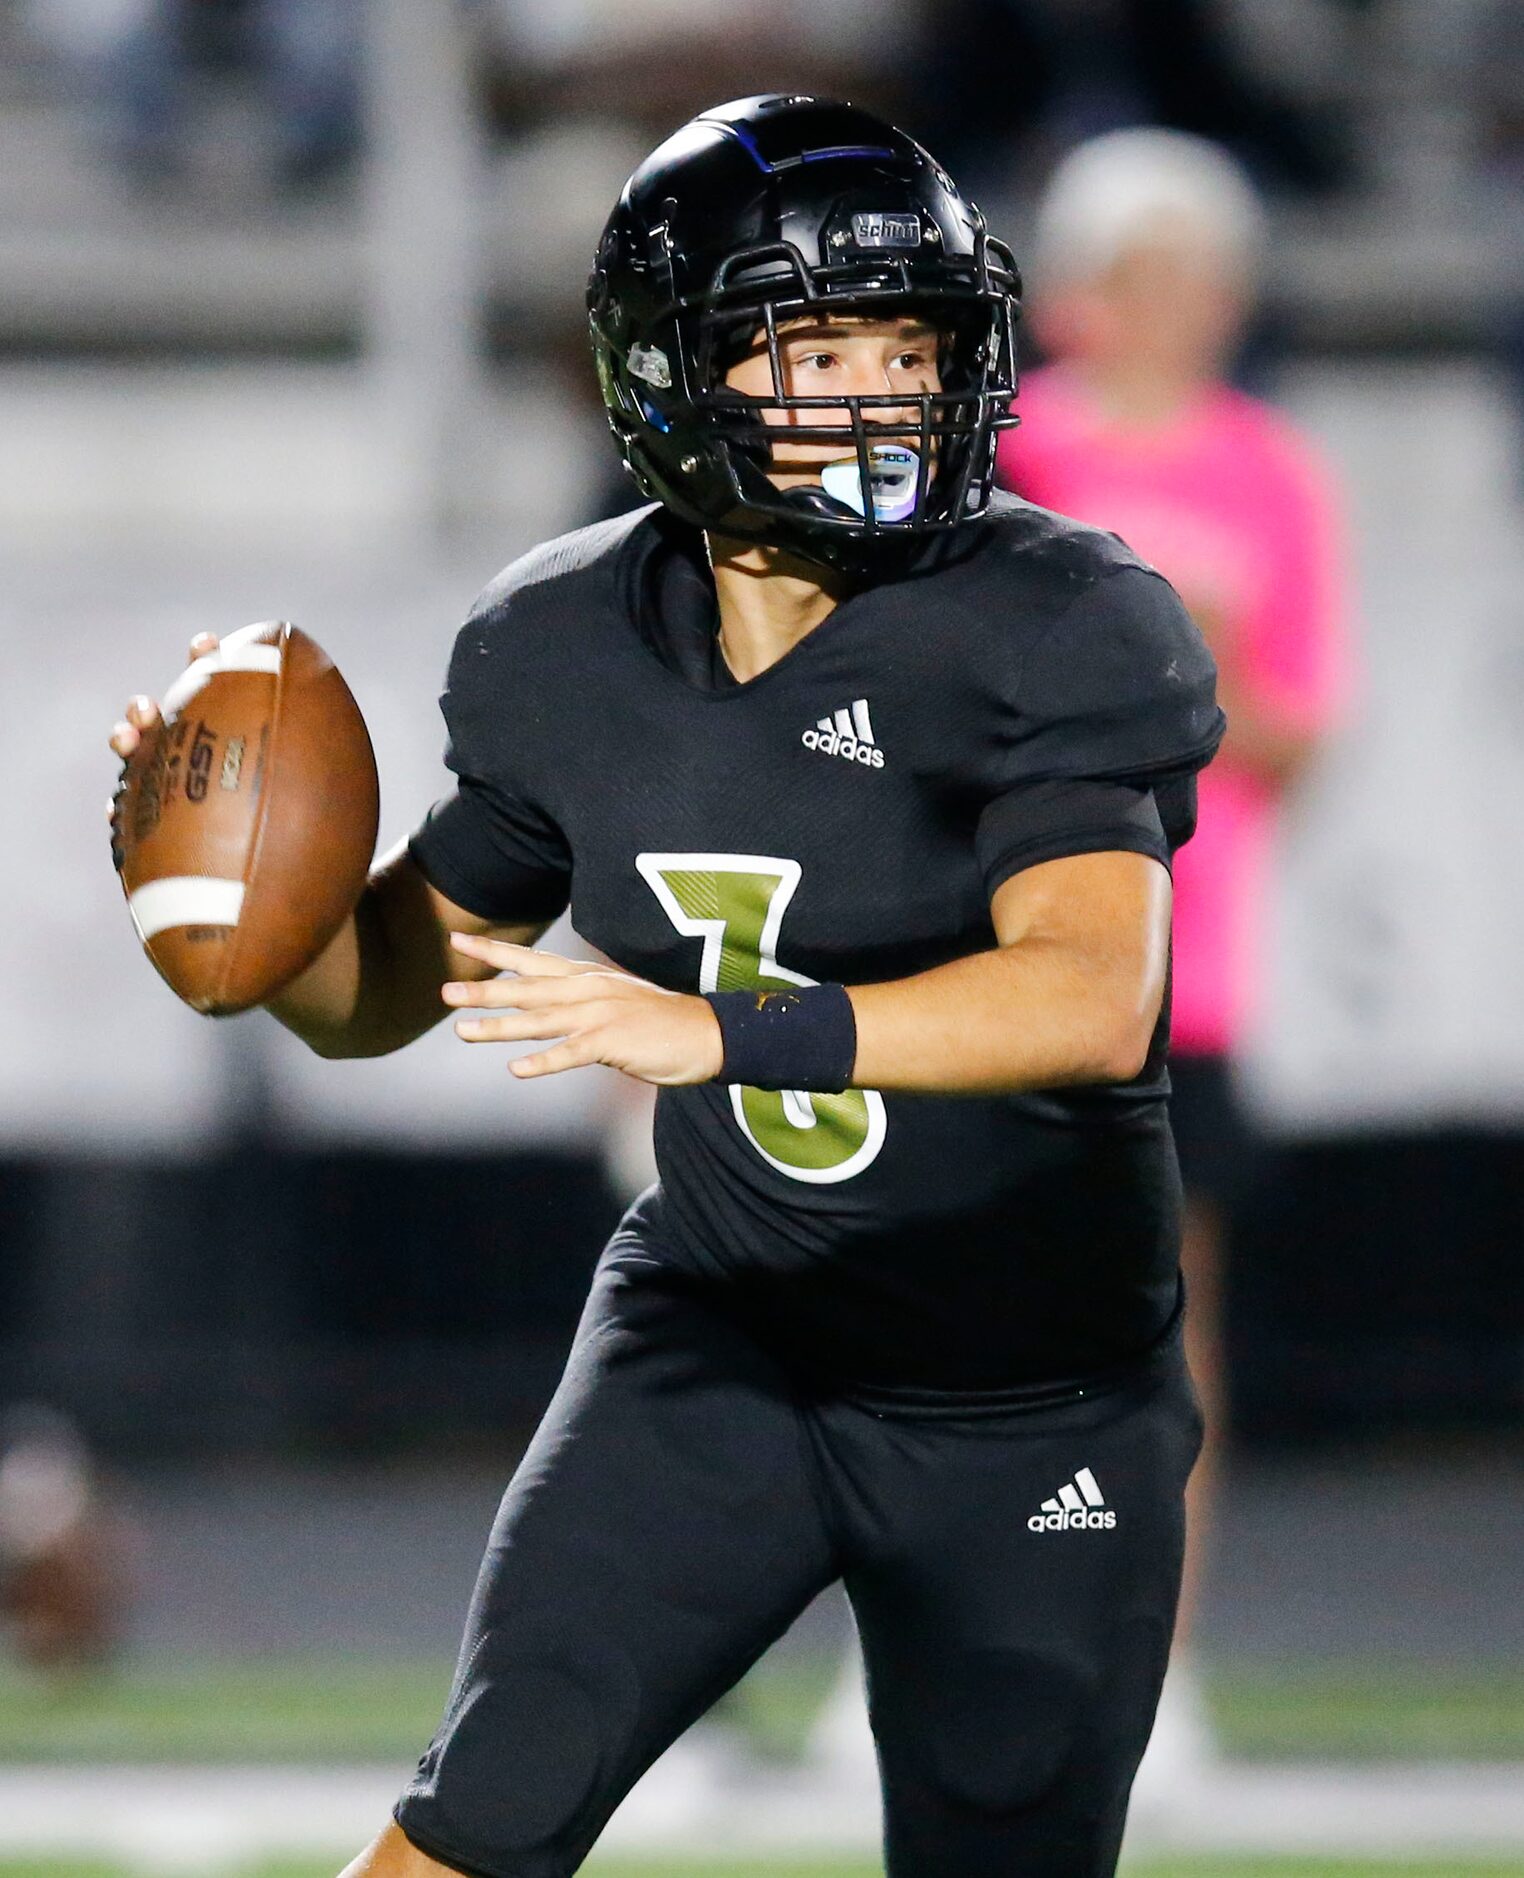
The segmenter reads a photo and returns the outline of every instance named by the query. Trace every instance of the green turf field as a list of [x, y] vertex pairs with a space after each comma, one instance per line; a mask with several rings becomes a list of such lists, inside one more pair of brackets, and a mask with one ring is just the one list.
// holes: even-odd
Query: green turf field
[[[386, 1759], [408, 1762], [432, 1732], [444, 1698], [449, 1664], [276, 1659], [145, 1662], [59, 1688], [0, 1672], [0, 1760], [92, 1761], [177, 1760], [204, 1762]], [[1221, 1668], [1211, 1677], [1209, 1695], [1223, 1743], [1229, 1752], [1257, 1758], [1307, 1759], [1448, 1758], [1524, 1761], [1524, 1670], [1467, 1674], [1417, 1666], [1314, 1664]], [[766, 1661], [729, 1701], [728, 1716], [762, 1754], [784, 1762], [795, 1753], [831, 1673], [831, 1664]]]
[[224, 1662], [155, 1660], [54, 1686], [0, 1672], [0, 1760], [243, 1762], [412, 1760], [435, 1727], [447, 1691], [450, 1664], [250, 1658]]
[[[1313, 1860], [1230, 1860], [1212, 1859], [1137, 1863], [1125, 1867], [1125, 1878], [1524, 1878], [1524, 1862], [1490, 1863], [1458, 1862], [1407, 1864]], [[861, 1861], [695, 1863], [663, 1858], [659, 1863], [595, 1859], [585, 1868], [590, 1878], [747, 1878], [881, 1878], [881, 1866]], [[48, 1862], [0, 1862], [0, 1878], [144, 1878], [106, 1865]], [[281, 1864], [244, 1869], [237, 1878], [334, 1878], [332, 1866]]]

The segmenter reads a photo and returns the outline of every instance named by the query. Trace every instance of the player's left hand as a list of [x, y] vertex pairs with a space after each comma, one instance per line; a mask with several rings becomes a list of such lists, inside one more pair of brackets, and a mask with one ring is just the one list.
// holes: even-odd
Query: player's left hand
[[455, 950], [512, 975], [483, 981], [445, 983], [440, 992], [446, 1005], [476, 1008], [501, 1014], [458, 1017], [454, 1029], [465, 1041], [494, 1043], [559, 1039], [552, 1048], [512, 1059], [507, 1067], [523, 1080], [591, 1064], [604, 1064], [645, 1082], [665, 1086], [704, 1082], [719, 1076], [724, 1050], [717, 1017], [704, 997], [670, 991], [609, 965], [569, 959], [505, 941], [454, 933], [450, 939]]

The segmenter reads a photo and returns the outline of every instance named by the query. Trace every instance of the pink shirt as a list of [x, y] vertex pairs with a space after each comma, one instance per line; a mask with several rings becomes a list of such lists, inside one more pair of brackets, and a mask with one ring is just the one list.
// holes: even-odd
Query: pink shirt
[[[1343, 679], [1337, 536], [1326, 479], [1309, 445], [1270, 407], [1227, 387], [1214, 388], [1168, 426], [1146, 432], [1111, 427], [1062, 365], [1035, 372], [1022, 381], [1020, 428], [1003, 436], [998, 457], [999, 480], [1035, 503], [1111, 529], [1172, 582], [1206, 633], [1220, 664], [1287, 726], [1321, 731], [1331, 720]], [[1262, 894], [1276, 807], [1276, 788], [1235, 761], [1231, 717], [1223, 751], [1199, 780], [1199, 831], [1175, 861], [1173, 1037], [1177, 1053], [1222, 1053], [1235, 1049], [1251, 1012], [1260, 969], [1254, 941], [1263, 927]]]

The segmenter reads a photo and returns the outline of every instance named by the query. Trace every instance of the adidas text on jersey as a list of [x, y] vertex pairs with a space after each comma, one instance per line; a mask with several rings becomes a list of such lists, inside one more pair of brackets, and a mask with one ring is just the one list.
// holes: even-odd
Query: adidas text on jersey
[[860, 697], [849, 708], [837, 709], [832, 715], [820, 718], [815, 725], [803, 733], [801, 740], [807, 748], [881, 770], [885, 764], [884, 753], [874, 742], [867, 700]]

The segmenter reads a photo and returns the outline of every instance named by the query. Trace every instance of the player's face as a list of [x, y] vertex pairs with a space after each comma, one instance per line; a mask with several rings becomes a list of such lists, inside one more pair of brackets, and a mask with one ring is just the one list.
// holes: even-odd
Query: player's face
[[[921, 319], [902, 317], [883, 320], [852, 316], [826, 321], [809, 316], [779, 326], [779, 346], [784, 392], [790, 396], [837, 398], [940, 391], [939, 338], [936, 329]], [[781, 435], [773, 450], [771, 479], [780, 489], [820, 481], [823, 466], [841, 462], [847, 453], [840, 443], [789, 442]], [[746, 395], [772, 399], [775, 390], [765, 336], [759, 332], [750, 351], [726, 373], [726, 385]], [[764, 421], [781, 429], [848, 424], [847, 416], [820, 407], [797, 410], [764, 409]], [[919, 406], [874, 406], [862, 412], [866, 425], [911, 425], [919, 422]], [[915, 438], [903, 436], [893, 441], [914, 446]]]

